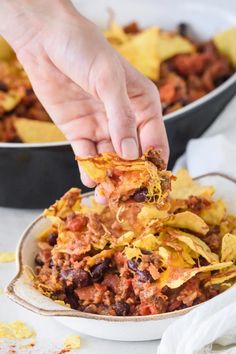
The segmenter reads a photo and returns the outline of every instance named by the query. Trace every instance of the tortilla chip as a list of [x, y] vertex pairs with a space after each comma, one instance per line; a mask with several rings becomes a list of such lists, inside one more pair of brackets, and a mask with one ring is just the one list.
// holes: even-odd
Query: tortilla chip
[[0, 252], [0, 263], [6, 263], [15, 262], [15, 256], [16, 258], [15, 252]]
[[168, 269], [161, 273], [160, 277], [158, 281], [160, 288], [167, 286], [172, 289], [178, 288], [186, 282], [197, 274], [201, 272], [209, 272], [226, 268], [231, 266], [233, 262], [226, 262], [224, 263], [219, 263], [211, 265], [201, 267], [197, 268], [190, 268], [186, 269], [182, 268], [177, 268], [169, 266]]
[[199, 214], [199, 215], [207, 224], [214, 225], [220, 225], [225, 216], [226, 212], [225, 204], [224, 204], [223, 200], [220, 199], [215, 202], [211, 203], [213, 204], [211, 205], [205, 209], [202, 209]]
[[130, 40], [121, 45], [116, 48], [121, 55], [132, 65], [143, 74], [151, 79], [155, 81], [159, 78], [160, 70], [160, 62], [158, 46], [158, 39], [159, 28], [155, 27], [151, 27], [134, 36], [132, 36]]
[[187, 229], [200, 234], [205, 235], [209, 230], [209, 228], [205, 222], [197, 215], [189, 211], [186, 211], [170, 216], [168, 220], [164, 221], [164, 225], [170, 226], [174, 228], [185, 229]]
[[172, 236], [167, 232], [161, 232], [158, 237], [158, 241], [160, 245], [167, 246], [173, 249], [180, 254], [184, 261], [189, 265], [195, 265], [195, 262], [193, 258], [198, 258], [198, 255], [189, 248], [186, 244], [179, 241], [179, 240]]
[[144, 236], [140, 239], [134, 241], [133, 244], [135, 247], [146, 250], [152, 251], [157, 249], [159, 244], [158, 243], [158, 239], [153, 234], [149, 234], [145, 236]]
[[13, 57], [15, 55], [13, 50], [6, 40], [1, 36], [0, 37], [0, 60], [7, 60], [7, 61]]
[[124, 251], [125, 255], [129, 260], [135, 258], [137, 259], [141, 257], [142, 255], [141, 250], [139, 248], [133, 247], [125, 247]]
[[161, 219], [163, 219], [167, 217], [168, 216], [168, 212], [165, 210], [160, 210], [154, 205], [144, 205], [138, 215], [138, 221], [139, 221], [141, 225], [145, 226], [149, 224], [152, 220]]
[[20, 139], [25, 143], [38, 143], [55, 142], [64, 141], [66, 140], [64, 136], [60, 130], [51, 122], [47, 122], [34, 120], [23, 118], [17, 118], [15, 121], [15, 128]]
[[236, 262], [236, 235], [235, 235], [228, 233], [223, 236], [221, 250], [221, 262], [230, 261]]
[[194, 53], [195, 51], [195, 46], [187, 39], [177, 34], [161, 31], [163, 32], [159, 32], [158, 41], [158, 49], [161, 62], [165, 61], [165, 60], [169, 59], [178, 54], [183, 54]]
[[35, 336], [35, 332], [33, 330], [26, 326], [27, 325], [23, 322], [18, 320], [10, 323], [6, 323], [0, 322], [0, 338], [6, 338], [19, 340], [22, 339], [30, 338]]
[[170, 231], [172, 236], [173, 235], [180, 241], [187, 245], [188, 247], [199, 255], [200, 255], [204, 258], [211, 264], [218, 263], [219, 259], [218, 255], [212, 252], [208, 245], [199, 238], [193, 235], [186, 233], [182, 231], [174, 230], [174, 229]]
[[230, 267], [230, 268], [219, 272], [219, 273], [212, 276], [211, 275], [211, 279], [204, 285], [206, 286], [219, 284], [223, 283], [228, 280], [230, 280], [236, 277], [236, 267]]
[[168, 270], [169, 267], [185, 268], [191, 267], [191, 264], [188, 264], [183, 257], [181, 252], [177, 252], [169, 247], [165, 247], [161, 246], [158, 250], [158, 253], [161, 258], [164, 268], [165, 266]]
[[[96, 156], [84, 158], [80, 157], [75, 158], [79, 161], [80, 165], [93, 181], [99, 184], [99, 193], [107, 198], [110, 205], [116, 205], [127, 200], [136, 192], [145, 188], [146, 192], [145, 203], [155, 203], [160, 208], [165, 207], [171, 186], [170, 182], [173, 177], [170, 171], [166, 171], [163, 166], [164, 166], [159, 154], [155, 149], [151, 148], [140, 158], [132, 161], [121, 159], [117, 154], [111, 153], [104, 153]], [[159, 164], [158, 167], [152, 162], [152, 159], [158, 160]], [[161, 182], [166, 181], [168, 186], [163, 188]]]
[[106, 38], [113, 46], [120, 45], [128, 41], [129, 40], [129, 36], [127, 35], [123, 29], [117, 22], [113, 21], [112, 21], [108, 29], [104, 33], [104, 35]]
[[64, 341], [64, 348], [69, 350], [78, 349], [80, 348], [81, 344], [80, 336], [76, 335], [71, 335], [67, 337], [66, 337]]
[[187, 199], [191, 196], [201, 196], [210, 197], [214, 194], [215, 190], [214, 187], [210, 186], [202, 186], [192, 179], [189, 174], [187, 170], [183, 169], [181, 169], [177, 172], [176, 176], [177, 178], [176, 180], [172, 182], [172, 189], [170, 195], [172, 199]]
[[23, 96], [23, 92], [20, 92], [23, 90], [11, 90], [7, 92], [1, 92], [0, 99], [0, 106], [5, 112], [9, 112], [13, 110], [18, 104], [21, 100]]
[[115, 244], [116, 247], [126, 246], [129, 245], [134, 238], [135, 236], [134, 232], [130, 231], [128, 231], [118, 238]]
[[43, 215], [49, 217], [58, 217], [62, 219], [64, 219], [70, 214], [73, 212], [80, 211], [81, 207], [81, 198], [80, 193], [81, 193], [80, 189], [76, 188], [71, 188], [62, 198], [58, 200], [52, 205], [47, 209], [45, 209]]
[[217, 34], [213, 39], [215, 45], [221, 54], [225, 55], [230, 61], [232, 65], [236, 68], [236, 27], [232, 27], [228, 29], [227, 30]]

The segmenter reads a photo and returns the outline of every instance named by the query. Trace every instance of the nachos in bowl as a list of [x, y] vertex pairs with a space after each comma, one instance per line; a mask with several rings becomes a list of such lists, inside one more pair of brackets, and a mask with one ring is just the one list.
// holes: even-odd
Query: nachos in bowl
[[[160, 157], [152, 148], [141, 158], [136, 161], [124, 161], [116, 156], [107, 154], [85, 160], [91, 173], [101, 179], [99, 183], [109, 182], [116, 186], [109, 196], [113, 202], [106, 205], [98, 205], [92, 198], [90, 206], [84, 205], [79, 189], [73, 188], [52, 206], [45, 210], [44, 215], [51, 220], [51, 226], [38, 236], [38, 253], [35, 259], [34, 285], [39, 291], [53, 300], [77, 310], [91, 313], [114, 316], [139, 316], [164, 313], [189, 307], [208, 300], [232, 286], [236, 278], [236, 216], [228, 213], [223, 200], [214, 198], [214, 188], [210, 186], [202, 186], [192, 180], [186, 170], [180, 170], [174, 179], [172, 174], [164, 169], [164, 164], [156, 164]], [[138, 200], [134, 198], [137, 188], [144, 188], [148, 191], [153, 182], [153, 175], [157, 182], [159, 194], [153, 199], [145, 194], [145, 198]], [[152, 170], [152, 179], [140, 180], [131, 173], [142, 173], [145, 165], [139, 170], [139, 164], [147, 163], [146, 168]], [[126, 186], [127, 198], [119, 183]], [[150, 156], [157, 158], [151, 160]], [[117, 165], [119, 174], [117, 178]]]

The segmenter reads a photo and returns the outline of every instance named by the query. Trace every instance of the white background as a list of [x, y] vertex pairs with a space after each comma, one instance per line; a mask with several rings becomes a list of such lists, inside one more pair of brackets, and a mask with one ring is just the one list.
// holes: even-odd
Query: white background
[[[56, 354], [62, 348], [63, 338], [72, 332], [58, 323], [54, 319], [39, 316], [24, 309], [7, 299], [5, 295], [0, 295], [0, 320], [5, 322], [19, 319], [24, 321], [35, 329], [37, 333], [37, 343], [36, 347], [30, 350], [17, 350], [17, 353], [28, 354]], [[0, 208], [0, 251], [13, 251], [22, 232], [25, 228], [41, 211], [19, 210]], [[158, 341], [146, 342], [115, 342], [100, 340], [81, 334], [82, 345], [80, 350], [72, 353], [91, 354], [97, 353], [100, 354], [116, 354], [120, 353], [135, 354], [152, 354], [156, 353]], [[0, 264], [0, 288], [3, 288], [15, 274], [15, 266], [13, 262], [6, 264]], [[197, 3], [217, 4], [225, 8], [227, 7], [236, 12], [236, 0], [211, 0], [203, 1], [201, 0]], [[9, 345], [4, 347], [4, 345], [0, 343], [0, 354], [7, 354]], [[91, 6], [96, 3], [96, 8], [101, 0], [92, 0]], [[137, 4], [142, 1], [148, 2], [148, 0], [137, 0]], [[79, 5], [80, 1], [74, 1]], [[173, 2], [178, 3], [178, 1]]]

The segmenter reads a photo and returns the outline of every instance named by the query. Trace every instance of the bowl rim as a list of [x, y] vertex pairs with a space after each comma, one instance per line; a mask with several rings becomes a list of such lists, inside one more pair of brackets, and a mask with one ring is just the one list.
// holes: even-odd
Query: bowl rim
[[[227, 89], [232, 85], [236, 83], [236, 72], [234, 72], [228, 79], [216, 88], [202, 97], [173, 112], [170, 113], [163, 116], [163, 122], [167, 121], [181, 119], [182, 116], [192, 110], [194, 110], [200, 107], [207, 102], [219, 95]], [[0, 142], [0, 148], [18, 148], [22, 149], [33, 148], [48, 148], [68, 146], [70, 145], [69, 141], [64, 141], [55, 142], [41, 143], [12, 143]]]
[[[16, 257], [17, 272], [13, 279], [9, 283], [5, 288], [4, 292], [8, 297], [10, 299], [25, 308], [35, 313], [46, 316], [68, 317], [81, 318], [92, 320], [101, 320], [109, 322], [141, 322], [163, 320], [167, 319], [181, 316], [210, 300], [210, 299], [204, 302], [184, 309], [158, 314], [153, 315], [137, 316], [113, 316], [94, 314], [84, 312], [67, 308], [59, 310], [55, 310], [45, 309], [30, 303], [26, 300], [21, 298], [15, 291], [15, 287], [16, 283], [24, 274], [24, 266], [22, 258], [22, 250], [25, 241], [28, 237], [29, 233], [34, 226], [41, 220], [46, 219], [46, 217], [41, 214], [35, 219], [32, 222], [23, 232], [19, 240], [16, 251], [17, 259]], [[199, 180], [203, 178], [210, 177], [220, 177], [225, 179], [236, 184], [236, 179], [233, 178], [225, 174], [217, 172], [211, 172], [194, 177], [193, 180]], [[94, 194], [93, 190], [92, 192], [82, 193], [82, 199], [90, 197]]]

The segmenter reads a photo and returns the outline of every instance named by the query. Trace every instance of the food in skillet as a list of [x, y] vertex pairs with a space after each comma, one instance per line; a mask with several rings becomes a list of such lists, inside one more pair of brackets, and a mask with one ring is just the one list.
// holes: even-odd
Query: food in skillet
[[58, 141], [66, 140], [62, 134], [53, 123], [34, 93], [30, 82], [25, 72], [15, 56], [13, 52], [6, 42], [0, 37], [0, 142], [19, 142], [32, 143]]
[[[236, 56], [235, 52], [236, 44], [236, 28], [234, 27], [224, 32], [217, 34], [213, 39], [206, 42], [198, 42], [191, 38], [189, 26], [182, 24], [173, 32], [161, 30], [157, 27], [140, 28], [137, 23], [131, 23], [123, 28], [113, 21], [104, 34], [113, 47], [133, 65], [156, 84], [159, 89], [164, 114], [172, 112], [196, 100], [211, 91], [222, 83], [234, 73], [236, 65]], [[0, 142], [15, 142], [36, 143], [66, 140], [63, 135], [52, 122], [50, 118], [35, 95], [26, 74], [7, 43], [0, 36]]]
[[[172, 183], [172, 189], [165, 201], [165, 208], [159, 206], [160, 199], [136, 201], [131, 193], [122, 201], [104, 206], [98, 205], [92, 199], [90, 207], [83, 205], [79, 189], [73, 188], [43, 213], [52, 221], [51, 227], [38, 236], [38, 253], [35, 259], [35, 268], [34, 285], [43, 294], [53, 300], [77, 310], [94, 314], [126, 316], [158, 314], [190, 307], [210, 299], [233, 285], [236, 278], [236, 254], [235, 250], [236, 238], [236, 216], [228, 213], [223, 200], [214, 200], [214, 188], [210, 186], [201, 186], [192, 180], [186, 170], [180, 170], [175, 181], [169, 173], [169, 179]], [[88, 161], [95, 166], [95, 173], [100, 160], [102, 166], [109, 161], [109, 155], [105, 154]], [[124, 172], [122, 183], [129, 185], [131, 177], [130, 173], [125, 174], [127, 164], [123, 162]], [[137, 162], [147, 160], [151, 150], [141, 159], [129, 163], [136, 168]], [[160, 179], [160, 170], [150, 160], [156, 170], [156, 179]], [[118, 187], [118, 194], [123, 197], [123, 191]], [[114, 165], [110, 164], [110, 170], [113, 171]], [[118, 166], [122, 166], [121, 159]], [[159, 191], [164, 192], [164, 188]]]
[[210, 92], [221, 84], [232, 75], [236, 67], [236, 55], [235, 51], [236, 43], [236, 26], [224, 32], [218, 34], [211, 40], [204, 42], [198, 41], [191, 36], [191, 28], [185, 24], [180, 24], [176, 30], [172, 32], [163, 30], [158, 27], [149, 27], [142, 30], [136, 22], [130, 24], [122, 28], [115, 22], [111, 22], [110, 26], [105, 32], [105, 36], [115, 49], [140, 71], [151, 79], [159, 88], [163, 111], [164, 114], [172, 112], [194, 101]]
[[[233, 74], [236, 63], [236, 57], [234, 48], [236, 48], [236, 27], [218, 34], [211, 40], [207, 42], [198, 42], [191, 38], [189, 26], [182, 24], [173, 32], [161, 30], [157, 27], [140, 28], [137, 23], [131, 23], [123, 28], [113, 21], [104, 34], [113, 47], [133, 65], [156, 84], [159, 89], [164, 114], [172, 112], [203, 96], [218, 86]], [[64, 136], [54, 124], [33, 92], [29, 79], [8, 44], [0, 36], [0, 142], [13, 142], [34, 143], [60, 141], [65, 140]]]

